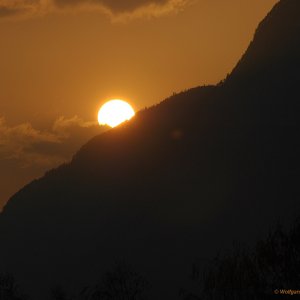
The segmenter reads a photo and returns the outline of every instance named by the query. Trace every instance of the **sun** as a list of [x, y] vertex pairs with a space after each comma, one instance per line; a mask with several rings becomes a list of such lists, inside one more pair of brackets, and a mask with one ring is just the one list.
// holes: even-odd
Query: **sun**
[[107, 125], [111, 127], [115, 127], [127, 120], [130, 120], [135, 114], [134, 110], [133, 109], [126, 101], [118, 99], [114, 99], [105, 103], [100, 109], [98, 113], [98, 119], [99, 125]]

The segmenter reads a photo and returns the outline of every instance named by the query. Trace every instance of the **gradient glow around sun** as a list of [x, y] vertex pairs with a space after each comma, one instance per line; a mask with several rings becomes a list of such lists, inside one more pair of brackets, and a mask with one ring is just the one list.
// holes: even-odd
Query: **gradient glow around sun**
[[127, 120], [130, 120], [135, 114], [135, 113], [132, 107], [126, 102], [122, 100], [118, 99], [114, 99], [107, 102], [101, 107], [98, 113], [98, 119], [99, 125], [107, 125], [111, 127], [115, 127]]

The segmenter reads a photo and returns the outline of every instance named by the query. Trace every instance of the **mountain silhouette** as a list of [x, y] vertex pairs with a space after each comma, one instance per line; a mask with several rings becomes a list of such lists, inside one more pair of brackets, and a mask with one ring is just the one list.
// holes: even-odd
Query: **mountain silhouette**
[[175, 95], [152, 107], [138, 112], [131, 121], [93, 138], [76, 153], [71, 162], [49, 172], [43, 177], [30, 183], [11, 198], [0, 216], [0, 269], [12, 271], [38, 298], [49, 286], [61, 283], [70, 288], [81, 287], [91, 282], [118, 259], [123, 259], [133, 265], [149, 279], [153, 287], [153, 299], [175, 299], [180, 285], [186, 277], [191, 263], [198, 260], [203, 262], [229, 247], [234, 240], [251, 243], [264, 236], [273, 224], [279, 220], [286, 225], [299, 211], [299, 153], [300, 17], [300, 0], [281, 0], [260, 24], [247, 51], [227, 78], [216, 86], [197, 87]]

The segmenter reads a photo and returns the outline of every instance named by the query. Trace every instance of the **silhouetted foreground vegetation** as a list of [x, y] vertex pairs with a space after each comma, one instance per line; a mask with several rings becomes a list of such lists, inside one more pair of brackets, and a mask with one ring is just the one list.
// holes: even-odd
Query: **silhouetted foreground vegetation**
[[291, 230], [287, 232], [280, 226], [270, 233], [266, 240], [258, 242], [254, 250], [250, 251], [244, 247], [237, 244], [231, 254], [227, 255], [219, 256], [213, 260], [204, 272], [194, 271], [193, 278], [198, 288], [198, 292], [192, 292], [184, 290], [180, 292], [184, 300], [193, 299], [216, 299], [220, 300], [235, 299], [245, 300], [256, 299], [270, 299], [274, 298], [274, 291], [285, 290], [299, 290], [300, 274], [300, 219], [293, 226]]
[[11, 274], [7, 273], [4, 273], [0, 274], [0, 300], [25, 300], [29, 298], [27, 296], [23, 294], [15, 280], [15, 279]]
[[[69, 295], [62, 285], [57, 285], [50, 290], [50, 297], [53, 300], [117, 300], [142, 300], [147, 299], [146, 294], [150, 286], [145, 278], [133, 270], [124, 262], [118, 262], [111, 271], [107, 271], [95, 285], [85, 287], [76, 295]], [[13, 276], [8, 273], [0, 274], [0, 300], [28, 300], [29, 298], [22, 293]]]
[[141, 300], [146, 299], [145, 295], [149, 286], [147, 280], [142, 276], [136, 272], [131, 269], [127, 264], [123, 262], [118, 262], [112, 270], [105, 273], [99, 282], [94, 285], [83, 288], [79, 294], [74, 296], [68, 296], [67, 294], [61, 286], [58, 286], [51, 290], [51, 295], [53, 300], [74, 300], [72, 299], [81, 300], [108, 300], [112, 299], [119, 300]]
[[[179, 294], [182, 300], [200, 299], [233, 300], [231, 299], [248, 300], [273, 299], [274, 291], [282, 289], [289, 290], [299, 290], [300, 274], [300, 218], [288, 232], [279, 226], [269, 234], [266, 240], [258, 242], [252, 251], [237, 244], [229, 255], [219, 255], [203, 270], [194, 268], [192, 278], [195, 284], [195, 291], [181, 290]], [[146, 300], [150, 285], [147, 280], [141, 275], [134, 271], [125, 262], [118, 262], [111, 271], [107, 271], [96, 284], [85, 287], [76, 295], [69, 295], [62, 286], [57, 286], [51, 289], [50, 298], [54, 300]], [[0, 300], [25, 300], [29, 299], [20, 290], [13, 276], [9, 274], [1, 274], [0, 279]]]

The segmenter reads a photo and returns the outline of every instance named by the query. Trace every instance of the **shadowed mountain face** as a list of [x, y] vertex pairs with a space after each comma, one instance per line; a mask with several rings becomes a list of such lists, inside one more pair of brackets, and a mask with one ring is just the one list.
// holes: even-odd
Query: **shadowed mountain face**
[[116, 259], [124, 259], [145, 275], [152, 284], [154, 299], [176, 299], [178, 289], [187, 277], [190, 264], [195, 261], [210, 258], [220, 251], [231, 245], [233, 240], [251, 242], [264, 235], [279, 218], [284, 224], [297, 213], [300, 207], [298, 186], [299, 174], [299, 144], [300, 24], [300, 2], [296, 0], [281, 0], [260, 25], [250, 46], [236, 67], [226, 80], [217, 86], [201, 87], [173, 96], [156, 106], [138, 113], [132, 121], [98, 136], [82, 147], [70, 163], [49, 172], [41, 179], [31, 183], [11, 198], [0, 217], [1, 256], [0, 267], [15, 273], [18, 278], [36, 294], [45, 293], [45, 289], [60, 282], [71, 287], [84, 285], [94, 281], [97, 275], [111, 266]]

